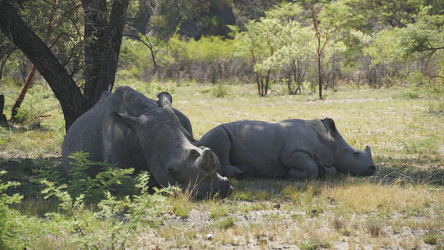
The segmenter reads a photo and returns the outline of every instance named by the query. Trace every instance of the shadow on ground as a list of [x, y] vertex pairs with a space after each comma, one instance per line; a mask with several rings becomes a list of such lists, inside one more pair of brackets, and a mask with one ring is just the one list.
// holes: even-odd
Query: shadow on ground
[[5, 182], [11, 181], [20, 183], [20, 185], [16, 187], [8, 189], [6, 193], [11, 194], [18, 193], [24, 196], [24, 199], [40, 197], [41, 195], [40, 191], [43, 189], [43, 185], [40, 184], [39, 180], [43, 178], [56, 182], [62, 182], [67, 179], [63, 170], [61, 157], [48, 157], [44, 158], [15, 158], [8, 159], [0, 158], [0, 171], [6, 171], [6, 173], [0, 176], [0, 179]]
[[[6, 193], [9, 194], [19, 193], [24, 196], [24, 199], [41, 197], [40, 191], [45, 187], [39, 183], [40, 179], [44, 178], [53, 182], [62, 183], [66, 181], [67, 177], [63, 169], [61, 157], [44, 157], [42, 158], [22, 158], [10, 159], [0, 158], [0, 171], [7, 171], [0, 179], [5, 182], [10, 181], [20, 182], [20, 186], [8, 189]], [[377, 171], [375, 175], [367, 177], [352, 176], [341, 174], [334, 177], [320, 179], [316, 181], [330, 185], [334, 185], [344, 183], [343, 181], [360, 183], [366, 181], [387, 185], [395, 183], [398, 184], [416, 184], [440, 186], [444, 186], [444, 166], [436, 163], [422, 164], [420, 166], [416, 160], [400, 159], [400, 160], [388, 163], [377, 165]], [[302, 181], [298, 181], [256, 178], [243, 178], [245, 179], [232, 180], [234, 188], [249, 189], [259, 192], [263, 190], [273, 194], [279, 193], [283, 186], [291, 184], [303, 189], [310, 180]], [[380, 162], [389, 162], [383, 160]]]

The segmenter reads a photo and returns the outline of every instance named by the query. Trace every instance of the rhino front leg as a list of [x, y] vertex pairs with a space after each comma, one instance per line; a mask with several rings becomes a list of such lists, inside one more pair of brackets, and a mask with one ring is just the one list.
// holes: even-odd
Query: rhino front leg
[[321, 166], [319, 169], [319, 177], [325, 177], [332, 176], [336, 175], [337, 171], [335, 167], [331, 166]]
[[218, 169], [218, 171], [222, 176], [229, 177], [237, 176], [241, 175], [245, 175], [245, 172], [238, 168], [230, 164], [229, 160], [229, 156], [231, 148], [231, 142], [226, 130], [221, 127], [217, 127], [206, 134], [202, 137], [201, 142], [204, 146], [209, 147], [217, 156], [220, 162], [221, 169]]
[[281, 161], [285, 167], [289, 168], [288, 175], [289, 178], [298, 179], [317, 178], [319, 172], [317, 164], [314, 161], [307, 153], [299, 152], [294, 152], [287, 154], [283, 155]]

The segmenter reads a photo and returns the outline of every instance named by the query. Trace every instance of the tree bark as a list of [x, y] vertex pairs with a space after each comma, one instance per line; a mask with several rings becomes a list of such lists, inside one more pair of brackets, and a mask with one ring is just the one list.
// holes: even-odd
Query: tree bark
[[66, 131], [78, 117], [86, 111], [86, 107], [84, 103], [84, 99], [80, 90], [72, 78], [40, 38], [29, 28], [18, 14], [15, 8], [8, 1], [0, 0], [0, 28], [5, 35], [21, 50], [34, 65], [47, 82], [51, 88], [61, 105], [64, 114]]
[[82, 0], [82, 4], [85, 14], [85, 66], [84, 70], [85, 80], [85, 86], [83, 94], [72, 78], [44, 43], [24, 22], [10, 0], [0, 0], [0, 28], [3, 32], [28, 58], [48, 83], [61, 105], [65, 119], [65, 129], [68, 130], [75, 120], [95, 104], [99, 99], [104, 90], [112, 90], [115, 78], [123, 31], [126, 20], [126, 16], [129, 0], [114, 0], [108, 12], [108, 0]]
[[[12, 108], [11, 116], [11, 120], [14, 124], [15, 118], [17, 114], [22, 103], [23, 102], [28, 90], [29, 89], [34, 78], [36, 72], [36, 68], [35, 65], [32, 65], [18, 98], [16, 100]], [[59, 20], [55, 26], [53, 26], [55, 12], [57, 11], [58, 7], [60, 4], [60, 0], [53, 0], [53, 3], [49, 17], [48, 17], [46, 34], [45, 37], [44, 41], [45, 45], [47, 44], [50, 38], [55, 30], [60, 24], [63, 18], [59, 19]]]
[[31, 84], [33, 80], [35, 75], [36, 69], [35, 65], [33, 63], [21, 91], [19, 95], [12, 108], [11, 117], [11, 122], [14, 123], [15, 119], [15, 117], [18, 113], [20, 107]]
[[85, 37], [86, 45], [84, 49], [85, 55], [85, 60], [86, 68], [84, 72], [85, 80], [85, 88], [84, 93], [86, 104], [88, 108], [92, 107], [99, 99], [103, 91], [107, 90], [111, 91], [114, 85], [115, 77], [122, 39], [122, 35], [126, 20], [126, 13], [128, 6], [128, 0], [114, 0], [108, 17], [107, 5], [106, 0], [82, 0], [82, 5], [85, 12]]

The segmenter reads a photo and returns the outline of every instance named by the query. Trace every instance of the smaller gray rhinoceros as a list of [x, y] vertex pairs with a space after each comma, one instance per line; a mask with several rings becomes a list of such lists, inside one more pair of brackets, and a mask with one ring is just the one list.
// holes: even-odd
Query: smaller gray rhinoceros
[[375, 172], [375, 168], [369, 147], [362, 151], [349, 146], [337, 130], [333, 120], [328, 118], [321, 120], [307, 120], [293, 119], [276, 122], [267, 122], [247, 120], [233, 122], [219, 125], [204, 135], [201, 140], [202, 144], [212, 149], [219, 158], [221, 167], [219, 171], [222, 175], [227, 177], [238, 176], [270, 177], [291, 178], [297, 179], [310, 178], [327, 175], [333, 175], [338, 172], [362, 175], [371, 175]]
[[[226, 197], [232, 189], [227, 178], [219, 175], [216, 171], [220, 166], [217, 158], [212, 151], [193, 139], [189, 120], [186, 116], [171, 107], [172, 97], [167, 93], [160, 94], [157, 102], [128, 87], [120, 87], [113, 93], [105, 91], [96, 105], [76, 120], [67, 132], [62, 149], [62, 155], [64, 167], [67, 172], [72, 168], [71, 160], [68, 156], [72, 152], [83, 151], [88, 153], [92, 162], [106, 162], [120, 168], [133, 168], [137, 171], [149, 171], [151, 175], [150, 186], [157, 185], [165, 186], [178, 184], [185, 190], [190, 190], [198, 197], [208, 197], [218, 193], [220, 197]], [[88, 169], [88, 173], [92, 178], [100, 171], [100, 167], [93, 166]]]

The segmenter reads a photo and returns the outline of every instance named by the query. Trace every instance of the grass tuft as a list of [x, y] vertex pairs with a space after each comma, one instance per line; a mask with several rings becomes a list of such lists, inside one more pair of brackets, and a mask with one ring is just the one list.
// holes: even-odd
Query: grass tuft
[[428, 233], [423, 237], [423, 241], [428, 244], [434, 245], [438, 244], [439, 240], [440, 240], [440, 236], [438, 232], [429, 232], [431, 233]]

